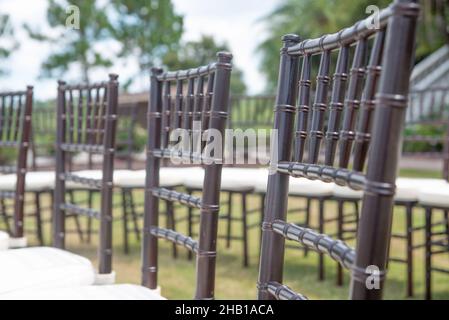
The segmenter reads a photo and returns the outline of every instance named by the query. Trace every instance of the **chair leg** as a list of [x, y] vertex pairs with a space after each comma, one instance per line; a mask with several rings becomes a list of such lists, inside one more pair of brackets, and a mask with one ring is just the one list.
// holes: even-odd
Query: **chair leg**
[[[78, 234], [81, 241], [82, 242], [84, 242], [84, 237], [79, 217], [77, 214], [74, 214], [73, 216]], [[75, 201], [74, 194], [73, 190], [71, 190], [68, 192], [71, 203], [75, 204]]]
[[125, 189], [121, 189], [122, 201], [122, 210], [123, 230], [123, 245], [124, 253], [127, 254], [129, 253], [129, 244], [128, 223], [128, 207], [127, 196], [127, 192]]
[[[87, 243], [91, 244], [92, 232], [92, 227], [93, 219], [92, 217], [88, 217], [87, 224]], [[88, 190], [88, 206], [89, 208], [93, 208], [93, 192], [92, 190]]]
[[[310, 212], [311, 203], [311, 199], [307, 197], [306, 198], [306, 204], [305, 221], [305, 227], [309, 228], [310, 226], [310, 217], [311, 213]], [[308, 248], [304, 248], [304, 257], [307, 257], [309, 252], [309, 250]]]
[[233, 194], [234, 193], [230, 192], [228, 194], [228, 206], [227, 223], [226, 242], [226, 248], [230, 248], [231, 244], [232, 224], [232, 204]]
[[133, 223], [133, 229], [136, 237], [140, 242], [141, 234], [139, 226], [138, 217], [135, 207], [134, 199], [133, 194], [133, 189], [128, 189], [127, 192], [128, 192], [129, 206], [132, 219]]
[[[319, 231], [320, 233], [324, 233], [324, 199], [319, 198]], [[323, 253], [319, 253], [319, 279], [321, 281], [325, 279], [324, 257]]]
[[406, 204], [406, 225], [407, 231], [406, 229], [407, 241], [407, 258], [406, 256], [407, 264], [407, 296], [412, 298], [413, 294], [413, 204]]
[[426, 207], [425, 210], [425, 299], [429, 301], [432, 297], [431, 292], [431, 282], [432, 254], [431, 252], [432, 248], [431, 244], [432, 238], [431, 231], [432, 233], [432, 210], [430, 207]]
[[[342, 240], [343, 236], [343, 226], [344, 206], [344, 201], [340, 200], [337, 200], [338, 211], [337, 212], [338, 215], [337, 220], [337, 238]], [[337, 286], [342, 286], [343, 284], [343, 269], [341, 265], [337, 261]]]
[[449, 210], [444, 210], [445, 225], [446, 235], [448, 242], [447, 241], [448, 245], [448, 251], [449, 249]]
[[243, 263], [244, 267], [248, 267], [249, 266], [248, 247], [248, 239], [247, 218], [247, 193], [242, 193], [242, 222], [243, 242], [243, 254], [244, 258]]
[[[166, 224], [167, 229], [171, 229], [174, 231], [175, 231], [174, 212], [173, 207], [173, 203], [170, 201], [165, 201], [166, 205], [166, 210], [167, 214], [166, 219], [167, 219]], [[172, 251], [173, 258], [177, 258], [177, 247], [176, 243], [173, 243], [172, 248], [173, 248]]]
[[41, 194], [40, 192], [36, 192], [34, 193], [35, 201], [35, 206], [36, 230], [36, 234], [40, 245], [43, 246], [44, 244], [43, 232], [42, 228], [41, 203]]
[[[193, 209], [192, 207], [188, 207], [187, 226], [187, 235], [190, 237], [192, 237], [193, 231]], [[192, 260], [193, 256], [192, 252], [189, 249], [188, 251], [188, 260]], [[192, 191], [191, 190], [187, 190], [188, 195], [192, 195]]]
[[259, 253], [261, 249], [262, 237], [262, 223], [264, 220], [265, 202], [265, 193], [261, 193], [263, 194], [260, 194], [260, 217], [259, 236]]

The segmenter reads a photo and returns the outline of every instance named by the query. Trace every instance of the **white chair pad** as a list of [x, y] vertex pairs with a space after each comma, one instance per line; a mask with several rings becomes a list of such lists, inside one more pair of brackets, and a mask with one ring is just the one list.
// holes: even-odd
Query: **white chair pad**
[[151, 290], [145, 287], [131, 284], [116, 284], [118, 285], [86, 286], [38, 290], [28, 290], [18, 291], [10, 294], [0, 295], [0, 299], [7, 300], [90, 300], [167, 300], [158, 294], [155, 290]]
[[117, 170], [115, 171], [114, 172], [114, 185], [118, 187], [140, 188], [144, 188], [145, 184], [146, 171], [144, 170]]
[[[396, 181], [396, 187], [395, 200], [404, 202], [413, 201], [418, 201], [418, 196], [420, 189], [425, 188], [431, 189], [436, 188], [444, 184], [444, 180], [438, 179], [407, 178], [398, 177]], [[363, 191], [354, 190], [348, 187], [344, 187], [336, 185], [334, 185], [333, 194], [336, 197], [356, 199], [361, 199], [363, 196]]]
[[[145, 186], [146, 170], [118, 170], [114, 172], [114, 185], [119, 187], [138, 188], [144, 188]], [[160, 169], [160, 186], [165, 187], [172, 187], [184, 184], [183, 183], [184, 177], [189, 176], [189, 170], [195, 170], [198, 168], [173, 168], [165, 167]]]
[[340, 186], [336, 184], [333, 184], [333, 196], [339, 198], [357, 199], [361, 199], [363, 196], [363, 191], [361, 190], [354, 190], [346, 186]]
[[[226, 167], [222, 169], [221, 188], [224, 191], [236, 191], [234, 192], [250, 191], [255, 188], [254, 182], [254, 178], [256, 173], [263, 174], [262, 170], [255, 168], [236, 168]], [[203, 189], [204, 170], [195, 167], [195, 171], [184, 179], [184, 185], [189, 188], [198, 189]]]
[[9, 236], [6, 232], [0, 231], [0, 251], [7, 250], [9, 246]]
[[413, 178], [405, 178], [399, 177], [396, 181], [396, 189], [395, 200], [400, 201], [419, 201], [419, 196], [420, 190], [424, 188], [431, 188], [429, 189], [437, 188], [445, 184], [445, 181], [441, 179], [435, 179]]
[[304, 178], [290, 178], [289, 189], [289, 195], [304, 196], [328, 196], [332, 195], [333, 187], [332, 183], [327, 183], [317, 180], [311, 180]]
[[95, 271], [93, 266], [89, 260], [81, 256], [59, 249], [47, 247], [35, 247], [12, 250], [9, 250], [0, 252], [0, 295], [26, 289], [33, 290], [50, 288], [93, 285], [95, 279]]
[[449, 183], [444, 182], [434, 186], [435, 187], [425, 187], [421, 188], [420, 193], [419, 191], [418, 197], [420, 204], [430, 206], [446, 208], [449, 208]]
[[[25, 180], [26, 182], [26, 191], [30, 192], [46, 190], [52, 190], [54, 187], [55, 175], [55, 171], [34, 171], [32, 172], [27, 172]], [[6, 175], [0, 175], [0, 190], [5, 191], [15, 191], [17, 178], [16, 174], [8, 174]]]

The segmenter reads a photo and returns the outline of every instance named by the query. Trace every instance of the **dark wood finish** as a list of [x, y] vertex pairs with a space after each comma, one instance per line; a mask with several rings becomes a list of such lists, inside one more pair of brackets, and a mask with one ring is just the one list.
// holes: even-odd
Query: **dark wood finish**
[[[65, 219], [68, 214], [83, 215], [100, 220], [99, 251], [99, 274], [108, 274], [112, 272], [112, 210], [113, 178], [117, 113], [118, 87], [118, 75], [110, 74], [108, 82], [86, 85], [68, 85], [62, 81], [58, 81], [57, 116], [56, 151], [56, 179], [54, 195], [53, 228], [53, 243], [55, 247], [65, 249]], [[72, 152], [82, 152], [90, 154], [99, 154], [103, 155], [102, 168], [102, 178], [97, 180], [89, 178], [80, 177], [71, 172], [71, 168], [67, 163]], [[99, 191], [101, 196], [101, 201], [99, 211], [92, 208], [79, 207], [69, 198], [70, 203], [66, 201], [66, 189], [65, 185], [67, 181], [75, 182], [88, 188], [92, 188]]]
[[[198, 134], [206, 133], [209, 141], [211, 141], [210, 130], [218, 130], [223, 137], [228, 115], [230, 74], [232, 55], [219, 52], [217, 62], [203, 67], [173, 72], [165, 72], [157, 68], [152, 68], [148, 120], [147, 163], [144, 214], [142, 284], [152, 289], [157, 289], [158, 247], [158, 238], [163, 238], [186, 247], [196, 254], [196, 299], [214, 299], [215, 275], [216, 247], [222, 160], [219, 154], [210, 154], [205, 143], [198, 149], [187, 143], [173, 153], [173, 147], [168, 140], [168, 134], [178, 129], [185, 129], [192, 133], [193, 121], [200, 118], [199, 110], [201, 110], [201, 130]], [[168, 159], [175, 154], [178, 159], [189, 159], [197, 166], [205, 166], [204, 185], [201, 198], [167, 189], [160, 188], [159, 173], [162, 159]], [[200, 228], [198, 242], [173, 230], [159, 228], [159, 199], [174, 202], [200, 209]], [[173, 106], [171, 103], [170, 88], [176, 84], [176, 95]], [[205, 146], [204, 152], [205, 156], [200, 153]], [[201, 91], [205, 87], [206, 92]]]
[[[285, 238], [296, 241], [321, 254], [326, 254], [340, 263], [353, 256], [353, 261], [341, 264], [352, 271], [350, 299], [382, 299], [391, 232], [392, 210], [399, 151], [407, 104], [409, 83], [415, 40], [415, 30], [419, 7], [414, 0], [395, 0], [390, 6], [380, 12], [380, 29], [368, 28], [371, 17], [335, 34], [300, 42], [298, 36], [288, 35], [283, 38], [275, 113], [274, 129], [278, 129], [277, 154], [271, 166], [277, 171], [269, 177], [264, 218], [258, 285], [258, 299], [300, 299], [304, 297], [281, 285], [285, 243]], [[320, 232], [311, 231], [285, 222], [288, 208], [288, 185], [290, 176], [332, 182], [358, 190], [364, 190], [356, 250], [352, 249], [340, 242], [322, 234], [322, 226], [325, 220], [322, 206], [320, 212]], [[320, 56], [315, 96], [311, 117], [307, 114], [309, 110], [310, 71], [313, 70], [311, 56]], [[327, 102], [330, 76], [329, 69], [334, 51], [340, 51], [337, 60], [330, 108]], [[365, 281], [371, 274], [366, 268], [373, 265], [379, 269], [379, 288], [368, 289]], [[320, 161], [319, 153], [327, 118], [330, 123], [326, 136], [324, 164]], [[341, 82], [346, 77], [348, 50], [354, 51], [347, 89]], [[300, 59], [302, 59], [299, 106], [295, 108]], [[292, 159], [292, 145], [295, 114], [297, 110], [295, 155]], [[333, 164], [336, 150], [339, 150], [337, 167]], [[320, 266], [320, 277], [324, 276], [322, 260]], [[370, 61], [367, 60], [368, 49], [372, 49]], [[342, 101], [343, 94], [342, 90], [346, 92], [346, 99]], [[364, 168], [365, 157], [367, 157], [367, 169]], [[306, 158], [303, 152], [308, 145]], [[330, 117], [325, 116], [329, 107]], [[374, 37], [374, 45], [368, 45]], [[341, 111], [344, 117], [340, 122]], [[375, 105], [373, 117], [371, 110]], [[335, 249], [338, 253], [328, 251]], [[362, 111], [358, 117], [360, 106]]]
[[[29, 85], [25, 91], [9, 92], [0, 93], [0, 150], [6, 154], [16, 149], [17, 157], [13, 164], [9, 165], [4, 165], [0, 164], [0, 173], [7, 174], [17, 174], [15, 192], [0, 192], [0, 198], [2, 202], [2, 206], [1, 210], [5, 220], [6, 226], [9, 230], [12, 238], [20, 238], [24, 237], [24, 211], [25, 189], [25, 182], [27, 170], [27, 157], [30, 140], [32, 122], [33, 100], [33, 87]], [[6, 210], [5, 199], [10, 198], [14, 201], [13, 210], [13, 215], [14, 227], [10, 228]]]

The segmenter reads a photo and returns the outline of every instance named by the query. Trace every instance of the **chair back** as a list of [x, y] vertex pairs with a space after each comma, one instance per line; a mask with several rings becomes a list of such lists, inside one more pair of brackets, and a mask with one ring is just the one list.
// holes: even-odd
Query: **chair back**
[[[98, 219], [100, 223], [99, 236], [99, 274], [108, 274], [112, 273], [112, 211], [113, 179], [118, 92], [118, 75], [110, 74], [109, 81], [93, 84], [69, 85], [62, 81], [58, 82], [57, 111], [56, 153], [56, 179], [54, 195], [53, 230], [53, 243], [58, 248], [64, 249], [66, 236], [65, 219], [68, 214], [82, 215]], [[68, 157], [78, 152], [83, 152], [89, 155], [101, 155], [102, 159], [101, 177], [87, 177], [73, 172], [67, 164]], [[67, 182], [94, 189], [99, 190], [101, 199], [99, 210], [79, 206], [70, 202], [66, 188]]]
[[[350, 295], [351, 299], [381, 299], [384, 284], [391, 231], [393, 197], [408, 97], [409, 81], [414, 55], [416, 22], [420, 8], [413, 0], [396, 0], [376, 17], [370, 17], [336, 33], [313, 39], [300, 41], [298, 36], [288, 35], [283, 37], [275, 113], [274, 127], [278, 132], [277, 144], [274, 149], [277, 161], [273, 160], [271, 165], [275, 172], [268, 179], [258, 283], [258, 299], [305, 299], [303, 295], [296, 293], [282, 284], [285, 239], [293, 240], [310, 249], [328, 255], [352, 273]], [[360, 222], [358, 228], [356, 250], [352, 249], [344, 243], [310, 229], [304, 228], [287, 222], [289, 177], [299, 177], [347, 186], [352, 189], [364, 191]], [[312, 89], [315, 93], [312, 104], [310, 93]], [[377, 282], [374, 286], [366, 285], [370, 281]], [[316, 72], [316, 81], [311, 80]]]
[[[223, 137], [228, 113], [231, 64], [232, 55], [220, 51], [217, 62], [199, 68], [173, 72], [164, 72], [160, 69], [152, 69], [148, 118], [148, 134], [146, 180], [145, 195], [142, 284], [152, 289], [157, 289], [158, 247], [158, 238], [163, 238], [182, 246], [196, 253], [196, 299], [213, 299], [214, 292], [217, 231], [221, 177], [223, 145], [213, 150], [209, 149], [210, 142]], [[192, 161], [194, 166], [204, 166], [205, 170], [202, 197], [197, 197], [160, 187], [159, 175], [161, 159], [174, 159]], [[199, 209], [201, 213], [199, 239], [195, 240], [172, 230], [159, 227], [159, 199]], [[179, 131], [185, 139], [179, 145], [170, 141], [170, 135]], [[207, 143], [198, 142], [197, 138], [207, 135]]]
[[[0, 200], [2, 213], [6, 219], [6, 226], [12, 237], [20, 239], [24, 237], [24, 211], [25, 183], [27, 168], [27, 155], [30, 142], [31, 120], [33, 105], [33, 87], [29, 85], [25, 91], [9, 92], [0, 93], [0, 160], [5, 162], [0, 164], [0, 174], [16, 174], [15, 191], [7, 190], [0, 190]], [[7, 210], [10, 206], [13, 210], [14, 227], [10, 229]], [[12, 154], [12, 159], [2, 159], [1, 153], [5, 157]], [[8, 207], [7, 199], [13, 200], [13, 204]]]

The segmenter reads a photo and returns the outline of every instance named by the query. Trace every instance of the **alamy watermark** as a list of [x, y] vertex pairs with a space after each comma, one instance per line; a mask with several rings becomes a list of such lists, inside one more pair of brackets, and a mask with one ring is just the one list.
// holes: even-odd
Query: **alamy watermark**
[[251, 164], [266, 165], [277, 162], [277, 145], [278, 135], [275, 129], [269, 130], [261, 129], [257, 130], [251, 129], [244, 130], [240, 129], [226, 129], [223, 136], [221, 131], [215, 129], [201, 130], [201, 121], [194, 121], [191, 130], [179, 128], [172, 131], [169, 137], [170, 145], [168, 148], [170, 151], [170, 159], [173, 164], [210, 164], [214, 163], [229, 164]]
[[80, 10], [78, 6], [74, 5], [70, 5], [66, 7], [66, 11], [67, 17], [65, 22], [65, 26], [68, 28], [79, 30], [80, 28]]
[[366, 268], [365, 273], [368, 275], [365, 281], [366, 288], [370, 290], [376, 289], [376, 290], [380, 289], [380, 268], [374, 265], [371, 265]]
[[371, 30], [379, 30], [380, 28], [380, 9], [378, 6], [374, 5], [368, 5], [365, 11], [366, 14], [370, 14], [370, 18], [372, 19], [366, 20], [366, 27]]

